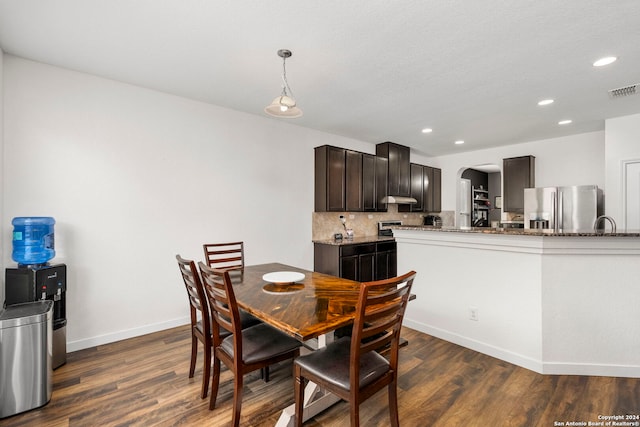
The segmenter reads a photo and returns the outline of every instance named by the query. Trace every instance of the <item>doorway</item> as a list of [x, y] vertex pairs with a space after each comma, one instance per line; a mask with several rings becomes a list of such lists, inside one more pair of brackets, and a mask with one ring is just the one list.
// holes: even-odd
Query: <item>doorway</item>
[[476, 227], [495, 227], [500, 223], [502, 215], [501, 201], [502, 195], [502, 179], [500, 166], [492, 164], [486, 164], [467, 167], [460, 169], [457, 188], [458, 197], [456, 211], [456, 224], [457, 228]]

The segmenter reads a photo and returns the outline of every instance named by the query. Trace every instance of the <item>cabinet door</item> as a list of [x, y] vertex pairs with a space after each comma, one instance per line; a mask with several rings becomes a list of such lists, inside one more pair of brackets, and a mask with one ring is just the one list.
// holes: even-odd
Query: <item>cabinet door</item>
[[417, 202], [414, 204], [402, 204], [398, 205], [398, 212], [423, 212], [425, 209], [425, 178], [428, 182], [428, 178], [426, 178], [425, 173], [428, 167], [411, 163], [410, 166], [410, 194]]
[[339, 277], [347, 279], [352, 280], [358, 281], [358, 277], [359, 257], [357, 254], [352, 256], [344, 256], [340, 258], [340, 272]]
[[437, 168], [433, 168], [432, 189], [432, 208], [431, 212], [441, 212], [441, 169]]
[[388, 195], [388, 159], [383, 157], [375, 156], [375, 176], [376, 184], [375, 193], [376, 211], [383, 212], [387, 212], [387, 204], [381, 203], [381, 199]]
[[376, 267], [375, 280], [381, 280], [396, 276], [397, 274], [397, 242], [386, 242], [384, 243], [378, 243], [376, 251]]
[[424, 212], [441, 212], [441, 169], [425, 166], [425, 197], [425, 205]]
[[362, 185], [363, 207], [363, 211], [377, 211], [376, 194], [376, 156], [368, 154], [362, 154]]
[[399, 196], [410, 196], [410, 164], [409, 166], [410, 151], [409, 147], [401, 146], [397, 144], [388, 142], [375, 145], [377, 155], [388, 159], [388, 191], [390, 195]]
[[535, 187], [535, 157], [531, 156], [524, 156], [520, 157], [503, 159], [503, 212], [524, 213], [524, 189]]
[[358, 256], [359, 267], [358, 276], [357, 280], [361, 282], [366, 282], [370, 281], [375, 280], [375, 265], [376, 253], [370, 253]]
[[362, 186], [363, 182], [363, 169], [362, 164], [363, 158], [362, 153], [349, 150], [345, 150], [345, 203], [346, 211], [363, 211], [363, 190]]
[[315, 212], [336, 211], [345, 211], [345, 150], [340, 148], [328, 146], [315, 147]]
[[417, 200], [417, 204], [410, 205], [411, 212], [422, 212], [424, 209], [424, 183], [425, 185], [424, 170], [425, 168], [421, 165], [415, 164], [411, 164], [410, 167], [411, 181], [410, 179], [411, 192], [411, 196]]

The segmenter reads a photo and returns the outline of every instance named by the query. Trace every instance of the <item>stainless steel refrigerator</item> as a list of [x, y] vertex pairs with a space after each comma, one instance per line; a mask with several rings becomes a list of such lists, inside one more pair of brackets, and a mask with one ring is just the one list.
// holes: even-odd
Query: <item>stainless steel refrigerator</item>
[[580, 186], [533, 188], [524, 189], [524, 209], [525, 229], [537, 229], [552, 230], [558, 232], [593, 232], [596, 219], [603, 213], [603, 199], [602, 192], [596, 185], [584, 185]]

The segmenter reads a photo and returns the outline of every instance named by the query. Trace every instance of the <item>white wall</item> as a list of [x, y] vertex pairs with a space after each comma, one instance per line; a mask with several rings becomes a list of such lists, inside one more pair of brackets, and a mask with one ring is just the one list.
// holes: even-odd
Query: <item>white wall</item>
[[603, 161], [605, 150], [605, 140], [604, 131], [600, 131], [550, 139], [438, 157], [436, 165], [442, 169], [442, 209], [452, 211], [456, 210], [456, 187], [461, 171], [472, 166], [490, 164], [497, 165], [502, 171], [502, 159], [512, 157], [531, 155], [536, 157], [535, 185], [539, 187], [550, 186], [592, 184], [597, 185], [606, 192], [605, 183], [605, 166]]
[[[3, 65], [4, 55], [2, 49], [0, 49], [0, 188], [3, 188], [4, 178], [4, 160], [3, 162], [4, 154], [4, 130], [3, 121], [4, 115], [3, 111], [4, 103], [3, 89], [4, 85], [3, 71], [4, 69]], [[0, 236], [4, 236], [5, 224], [6, 222], [3, 213], [3, 206], [4, 198], [0, 195]], [[0, 310], [2, 309], [5, 300], [4, 293], [4, 281], [0, 287]], [[4, 254], [3, 245], [0, 244], [0, 271], [4, 271], [4, 263], [3, 265]]]
[[277, 261], [311, 269], [313, 265], [311, 235], [311, 214], [313, 210], [313, 146], [328, 144], [374, 152], [369, 144], [303, 128], [284, 121], [234, 111], [101, 78], [4, 55], [5, 147], [2, 220], [3, 267], [16, 264], [11, 261], [11, 218], [18, 216], [55, 216], [56, 256], [53, 261], [68, 264], [67, 335], [70, 351], [188, 322], [187, 298], [174, 258], [177, 254], [200, 261], [204, 242], [245, 240], [247, 264]]
[[607, 213], [615, 218], [619, 225], [624, 227], [623, 218], [624, 220], [624, 185], [623, 181], [624, 163], [631, 161], [640, 162], [640, 114], [627, 116], [606, 120], [606, 148], [605, 153], [606, 175], [606, 187], [610, 190], [607, 195]]

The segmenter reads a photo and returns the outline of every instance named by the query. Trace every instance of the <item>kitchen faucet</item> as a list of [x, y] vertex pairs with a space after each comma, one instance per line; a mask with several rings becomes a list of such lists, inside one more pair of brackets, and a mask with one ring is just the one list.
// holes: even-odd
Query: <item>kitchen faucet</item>
[[[611, 234], [616, 233], [616, 224], [613, 218], [609, 216], [603, 215], [597, 217], [594, 224], [594, 232], [598, 234], [598, 227], [601, 220], [608, 220], [611, 226], [612, 230], [611, 229]], [[602, 233], [605, 234], [606, 228], [606, 224], [603, 228]]]

